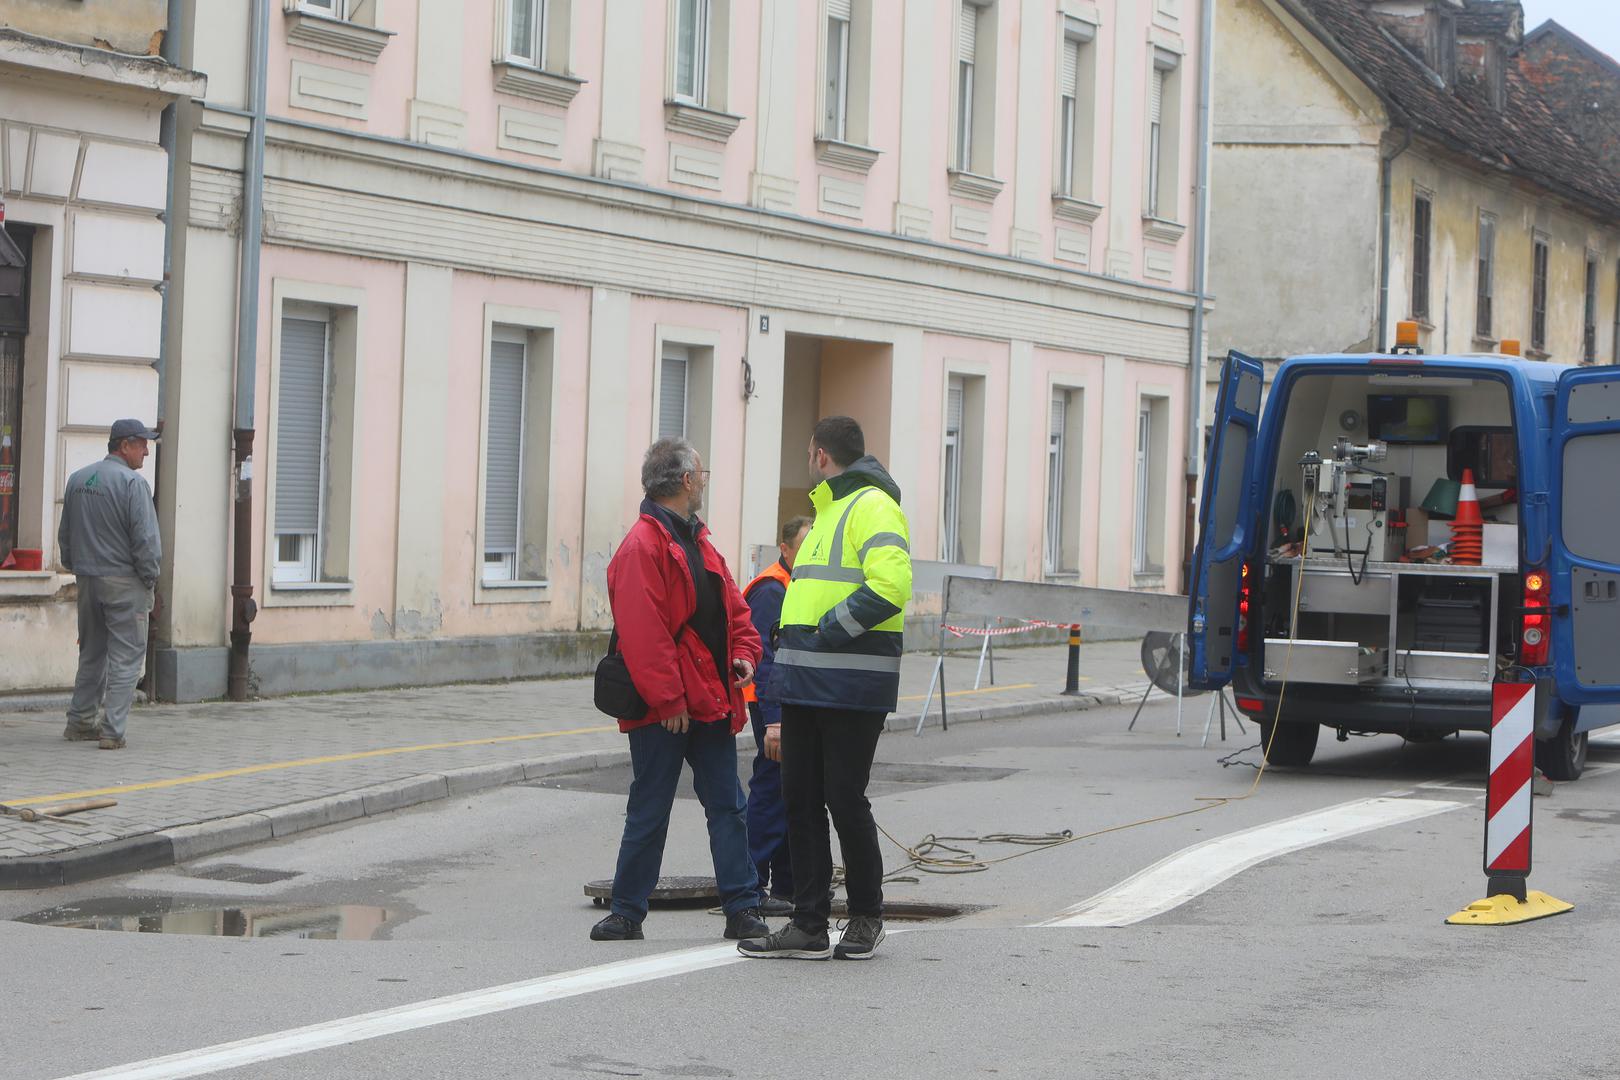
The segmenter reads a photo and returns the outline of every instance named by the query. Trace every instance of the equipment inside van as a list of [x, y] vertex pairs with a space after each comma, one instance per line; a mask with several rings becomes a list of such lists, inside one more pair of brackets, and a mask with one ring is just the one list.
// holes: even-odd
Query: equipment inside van
[[1587, 732], [1620, 719], [1620, 506], [1612, 485], [1620, 470], [1620, 371], [1570, 367], [1497, 356], [1444, 357], [1347, 355], [1295, 358], [1279, 366], [1262, 411], [1263, 369], [1257, 361], [1233, 352], [1223, 372], [1206, 470], [1189, 606], [1190, 683], [1208, 690], [1231, 683], [1240, 709], [1259, 720], [1273, 764], [1308, 764], [1323, 726], [1340, 734], [1394, 733], [1416, 741], [1491, 727], [1491, 686], [1497, 681], [1535, 681], [1539, 762], [1553, 779], [1574, 779], [1584, 766]]

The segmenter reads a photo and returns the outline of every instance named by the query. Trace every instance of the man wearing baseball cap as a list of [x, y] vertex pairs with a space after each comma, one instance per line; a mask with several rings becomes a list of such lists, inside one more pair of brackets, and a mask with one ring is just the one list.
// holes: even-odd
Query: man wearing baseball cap
[[[64, 737], [71, 741], [98, 741], [101, 750], [124, 749], [128, 715], [146, 654], [149, 616], [153, 609], [162, 549], [152, 491], [139, 472], [158, 433], [137, 419], [120, 419], [111, 426], [107, 457], [72, 474], [67, 482], [58, 541], [61, 564], [76, 575], [78, 599], [79, 664]], [[97, 720], [104, 701], [106, 709], [98, 730]]]

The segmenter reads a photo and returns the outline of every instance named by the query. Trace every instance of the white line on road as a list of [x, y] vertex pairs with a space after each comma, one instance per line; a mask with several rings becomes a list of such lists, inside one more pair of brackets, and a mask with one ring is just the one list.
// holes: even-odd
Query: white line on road
[[1239, 873], [1273, 857], [1381, 828], [1457, 809], [1469, 803], [1421, 799], [1378, 797], [1354, 801], [1211, 839], [1179, 851], [1109, 889], [1086, 900], [1041, 925], [1071, 927], [1124, 927], [1161, 914], [1194, 898]]
[[76, 1075], [63, 1080], [177, 1080], [446, 1023], [638, 983], [727, 965], [743, 961], [732, 942], [636, 959], [477, 990], [289, 1030]]

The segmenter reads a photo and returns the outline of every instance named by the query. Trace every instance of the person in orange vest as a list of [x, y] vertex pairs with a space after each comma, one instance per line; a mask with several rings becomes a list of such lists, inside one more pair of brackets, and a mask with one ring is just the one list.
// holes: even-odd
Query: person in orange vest
[[777, 916], [792, 914], [793, 879], [789, 857], [786, 810], [782, 795], [780, 757], [780, 707], [767, 692], [762, 700], [755, 688], [768, 685], [774, 657], [773, 632], [777, 625], [795, 557], [813, 522], [809, 516], [795, 516], [782, 527], [779, 546], [780, 558], [750, 582], [743, 592], [764, 648], [754, 682], [744, 689], [757, 748], [747, 800], [747, 825], [750, 853], [758, 871], [762, 915]]

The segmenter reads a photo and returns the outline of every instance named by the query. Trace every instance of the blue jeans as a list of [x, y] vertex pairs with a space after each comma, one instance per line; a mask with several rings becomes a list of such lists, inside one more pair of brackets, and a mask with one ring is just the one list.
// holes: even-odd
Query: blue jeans
[[747, 803], [747, 826], [751, 855], [757, 870], [760, 892], [791, 900], [794, 890], [788, 843], [788, 826], [786, 808], [782, 793], [780, 764], [764, 756], [765, 722], [759, 704], [749, 705], [753, 730], [758, 748], [749, 785]]
[[707, 815], [711, 854], [723, 909], [729, 915], [759, 906], [756, 872], [749, 853], [745, 821], [745, 797], [738, 777], [736, 744], [727, 721], [691, 724], [686, 734], [673, 734], [658, 723], [629, 731], [633, 776], [614, 881], [611, 911], [639, 924], [647, 917], [649, 896], [658, 883], [669, 820], [684, 760], [692, 768], [693, 788]]

